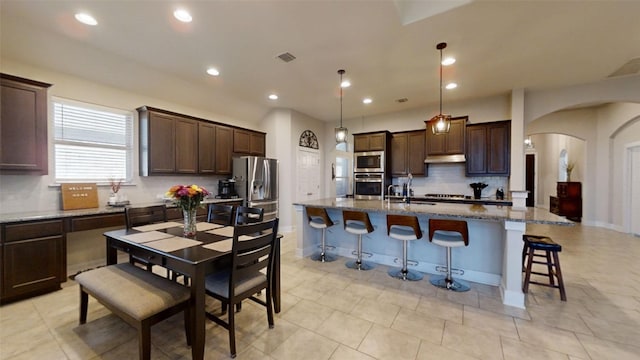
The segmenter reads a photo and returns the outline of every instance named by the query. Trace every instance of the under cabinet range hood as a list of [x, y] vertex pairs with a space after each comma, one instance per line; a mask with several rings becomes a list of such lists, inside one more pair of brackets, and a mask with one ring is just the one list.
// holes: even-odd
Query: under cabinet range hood
[[424, 163], [462, 163], [466, 162], [466, 159], [465, 154], [449, 154], [447, 155], [427, 155], [426, 160], [425, 158]]

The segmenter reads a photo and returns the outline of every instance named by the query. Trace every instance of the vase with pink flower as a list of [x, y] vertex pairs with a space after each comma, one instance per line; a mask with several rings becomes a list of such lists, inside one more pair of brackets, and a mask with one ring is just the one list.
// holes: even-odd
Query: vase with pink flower
[[193, 238], [196, 234], [196, 216], [197, 208], [202, 206], [202, 202], [206, 196], [210, 194], [206, 189], [195, 184], [191, 185], [178, 185], [172, 186], [166, 194], [168, 197], [172, 198], [177, 206], [183, 210], [184, 226], [183, 235], [184, 237]]

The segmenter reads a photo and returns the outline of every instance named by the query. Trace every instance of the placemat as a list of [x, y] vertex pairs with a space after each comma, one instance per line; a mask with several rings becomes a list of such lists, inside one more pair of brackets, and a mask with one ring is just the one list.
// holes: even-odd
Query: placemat
[[203, 248], [205, 248], [221, 252], [227, 252], [231, 251], [233, 242], [232, 239], [227, 239], [213, 243], [205, 245], [203, 245]]
[[136, 243], [144, 243], [148, 242], [162, 239], [172, 237], [173, 235], [162, 232], [156, 231], [149, 231], [145, 232], [127, 235], [122, 236], [122, 238]]
[[181, 223], [175, 222], [165, 222], [161, 223], [158, 223], [140, 226], [135, 227], [131, 228], [138, 231], [146, 232], [149, 231], [165, 229], [174, 227], [178, 227], [183, 226]]
[[225, 226], [223, 225], [213, 223], [205, 222], [197, 222], [196, 225], [197, 231], [204, 231], [220, 228]]
[[216, 235], [228, 237], [232, 237], [234, 233], [234, 227], [232, 226], [228, 226], [224, 227], [208, 231], [206, 232]]
[[166, 252], [170, 252], [202, 244], [201, 241], [194, 240], [181, 237], [172, 236], [172, 237], [150, 242], [145, 243], [144, 245], [162, 251]]

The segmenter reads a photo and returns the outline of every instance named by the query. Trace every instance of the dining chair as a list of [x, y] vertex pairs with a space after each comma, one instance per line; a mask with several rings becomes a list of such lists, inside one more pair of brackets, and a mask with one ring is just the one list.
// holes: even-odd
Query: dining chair
[[263, 222], [264, 210], [265, 209], [253, 207], [238, 206], [236, 209], [235, 225], [244, 225], [252, 223]]
[[[126, 228], [129, 229], [139, 226], [165, 222], [167, 221], [166, 205], [152, 205], [154, 206], [138, 207], [125, 207], [125, 216]], [[141, 258], [131, 255], [129, 257], [129, 262], [134, 265], [139, 264], [145, 267], [148, 271], [152, 271], [153, 264]]]
[[216, 204], [209, 204], [208, 211], [207, 222], [214, 223], [222, 225], [229, 226], [233, 225], [234, 208], [232, 205]]
[[[235, 317], [234, 306], [241, 303], [244, 299], [249, 299], [266, 307], [269, 329], [274, 327], [273, 307], [271, 283], [273, 272], [273, 259], [275, 255], [275, 244], [278, 227], [278, 218], [269, 221], [235, 226], [232, 242], [231, 266], [227, 270], [209, 275], [205, 280], [206, 294], [221, 301], [227, 310], [227, 321], [207, 311], [207, 317], [229, 331], [229, 342], [231, 357], [235, 359], [236, 353], [235, 328]], [[266, 289], [266, 302], [256, 297], [256, 292]]]

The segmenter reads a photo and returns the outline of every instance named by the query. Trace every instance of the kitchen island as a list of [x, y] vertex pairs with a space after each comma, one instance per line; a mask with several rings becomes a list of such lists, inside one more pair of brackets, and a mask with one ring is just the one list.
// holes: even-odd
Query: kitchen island
[[296, 210], [297, 244], [296, 255], [304, 258], [315, 252], [320, 242], [320, 232], [310, 227], [307, 222], [305, 206], [324, 207], [336, 225], [327, 229], [326, 236], [327, 244], [336, 247], [332, 252], [345, 257], [353, 258], [352, 252], [356, 247], [356, 237], [344, 231], [342, 221], [342, 210], [364, 211], [368, 213], [375, 230], [370, 234], [363, 236], [363, 252], [370, 253], [369, 261], [390, 266], [399, 267], [398, 259], [402, 258], [402, 243], [388, 237], [386, 231], [386, 214], [412, 215], [417, 216], [424, 234], [421, 240], [411, 242], [409, 252], [409, 264], [412, 269], [425, 273], [438, 274], [435, 267], [444, 265], [446, 249], [428, 242], [428, 218], [444, 218], [464, 220], [468, 222], [470, 239], [468, 247], [453, 249], [453, 268], [463, 270], [464, 274], [455, 276], [465, 280], [499, 287], [504, 304], [521, 308], [525, 307], [524, 295], [521, 288], [522, 254], [522, 235], [526, 232], [526, 223], [534, 223], [560, 225], [572, 225], [572, 222], [539, 208], [515, 208], [511, 206], [470, 204], [436, 203], [427, 202], [407, 204], [399, 201], [340, 199], [331, 198], [304, 202], [293, 203]]

